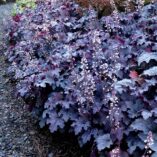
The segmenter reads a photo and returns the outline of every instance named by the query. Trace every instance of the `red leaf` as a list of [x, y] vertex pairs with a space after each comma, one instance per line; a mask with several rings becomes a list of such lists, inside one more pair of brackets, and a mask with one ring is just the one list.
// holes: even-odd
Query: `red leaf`
[[134, 79], [137, 78], [138, 78], [139, 75], [138, 74], [136, 71], [130, 71], [130, 75], [129, 73], [130, 78]]
[[125, 42], [124, 39], [123, 39], [119, 36], [114, 37], [122, 44], [126, 43]]
[[20, 15], [15, 15], [14, 17], [13, 15], [13, 20], [16, 22], [20, 22]]

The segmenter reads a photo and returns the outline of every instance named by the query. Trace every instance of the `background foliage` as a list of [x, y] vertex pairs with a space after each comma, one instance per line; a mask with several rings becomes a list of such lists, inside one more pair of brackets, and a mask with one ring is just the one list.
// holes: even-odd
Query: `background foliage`
[[12, 14], [15, 15], [19, 13], [22, 13], [26, 8], [30, 8], [34, 9], [36, 6], [36, 1], [34, 0], [16, 0], [16, 5], [15, 3], [14, 8]]

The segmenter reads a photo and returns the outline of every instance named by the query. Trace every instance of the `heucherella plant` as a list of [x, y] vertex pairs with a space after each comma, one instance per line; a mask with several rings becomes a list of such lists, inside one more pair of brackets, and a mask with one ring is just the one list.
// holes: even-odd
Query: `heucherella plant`
[[34, 9], [25, 8], [24, 12], [14, 17], [7, 29], [8, 33], [6, 38], [9, 46], [5, 54], [11, 64], [8, 70], [10, 73], [14, 73], [14, 77], [18, 82], [17, 87], [18, 93], [30, 107], [33, 114], [39, 117], [39, 123], [41, 127], [48, 125], [51, 132], [53, 133], [57, 131], [74, 133], [78, 139], [81, 147], [88, 143], [93, 143], [91, 157], [96, 156], [95, 151], [97, 149], [100, 157], [128, 157], [157, 156], [157, 92], [156, 88], [157, 82], [157, 3], [153, 3], [143, 7], [139, 7], [137, 11], [126, 13], [118, 13], [114, 1], [110, 1], [114, 9], [113, 13], [109, 16], [105, 16], [99, 19], [95, 10], [91, 8], [86, 10], [71, 0], [67, 1], [63, 0], [56, 3], [49, 1], [38, 1]]

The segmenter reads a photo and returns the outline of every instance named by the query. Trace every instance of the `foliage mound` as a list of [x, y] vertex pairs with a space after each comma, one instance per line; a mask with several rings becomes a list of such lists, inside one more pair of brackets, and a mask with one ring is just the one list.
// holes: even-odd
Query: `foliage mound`
[[19, 93], [30, 107], [33, 114], [39, 117], [39, 123], [41, 127], [48, 125], [51, 132], [61, 131], [62, 132], [67, 131], [76, 135], [81, 146], [89, 142], [94, 144], [91, 156], [95, 157], [97, 148], [101, 156], [124, 157], [130, 156], [137, 157], [149, 155], [153, 157], [157, 157], [157, 88], [156, 90], [157, 82], [157, 3], [151, 4], [136, 12], [125, 14], [124, 13], [116, 14], [98, 19], [95, 11], [91, 9], [85, 10], [72, 1], [68, 0], [55, 4], [48, 1], [42, 2], [38, 2], [35, 10], [27, 9], [22, 13], [14, 16], [7, 30], [8, 32], [7, 36], [9, 47], [5, 54], [11, 64], [9, 72], [14, 74], [15, 79], [18, 81], [17, 88]]

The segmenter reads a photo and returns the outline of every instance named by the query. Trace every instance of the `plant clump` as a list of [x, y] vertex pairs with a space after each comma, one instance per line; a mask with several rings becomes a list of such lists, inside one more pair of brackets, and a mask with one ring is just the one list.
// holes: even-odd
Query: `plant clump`
[[157, 3], [150, 4], [132, 13], [118, 13], [113, 2], [114, 13], [109, 16], [98, 18], [97, 13], [94, 9], [90, 8], [87, 11], [74, 2], [69, 0], [58, 3], [53, 3], [50, 1], [38, 1], [34, 10], [27, 8], [24, 12], [13, 17], [11, 25], [7, 30], [8, 32], [7, 36], [9, 47], [5, 54], [11, 64], [9, 72], [14, 74], [15, 79], [18, 81], [17, 89], [20, 96], [22, 96], [29, 106], [33, 114], [38, 116], [40, 127], [47, 125], [52, 133], [56, 131], [74, 133], [78, 139], [80, 146], [82, 146], [89, 142], [93, 144], [91, 156], [95, 155], [97, 149], [100, 156], [125, 157], [131, 156], [135, 157], [152, 155], [153, 157], [157, 156], [157, 109], [156, 105], [157, 101], [157, 89], [156, 91], [157, 80]]

